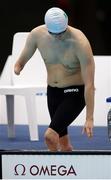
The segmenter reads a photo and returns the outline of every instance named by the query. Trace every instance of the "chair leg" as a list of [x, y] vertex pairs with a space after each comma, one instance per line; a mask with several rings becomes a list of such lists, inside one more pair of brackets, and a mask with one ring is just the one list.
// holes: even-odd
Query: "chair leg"
[[6, 99], [7, 111], [8, 127], [8, 137], [10, 138], [14, 138], [15, 137], [15, 133], [14, 120], [14, 95], [6, 95]]
[[35, 141], [39, 139], [38, 134], [37, 118], [36, 110], [36, 106], [35, 97], [37, 96], [33, 95], [25, 95], [26, 106], [27, 110], [28, 118], [29, 127], [30, 139], [31, 141]]

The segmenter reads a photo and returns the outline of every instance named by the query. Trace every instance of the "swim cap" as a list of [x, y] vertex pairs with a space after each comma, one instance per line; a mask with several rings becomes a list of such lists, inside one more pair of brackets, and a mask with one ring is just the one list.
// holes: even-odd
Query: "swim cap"
[[68, 25], [68, 17], [65, 12], [61, 9], [56, 7], [54, 7], [50, 9], [46, 12], [45, 16], [44, 20], [45, 18], [45, 23], [49, 32], [58, 34], [59, 33], [64, 32], [66, 29]]

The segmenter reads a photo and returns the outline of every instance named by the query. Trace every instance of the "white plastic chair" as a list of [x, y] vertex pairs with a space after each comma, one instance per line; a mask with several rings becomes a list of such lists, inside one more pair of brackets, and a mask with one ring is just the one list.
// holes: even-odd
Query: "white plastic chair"
[[29, 62], [28, 62], [19, 76], [15, 75], [14, 70], [13, 72], [14, 66], [14, 65], [22, 50], [25, 44], [26, 39], [28, 35], [28, 33], [17, 33], [14, 35], [13, 42], [12, 55], [8, 57], [7, 61], [2, 74], [1, 76], [0, 85], [0, 95], [5, 95], [6, 97], [7, 114], [8, 124], [8, 137], [10, 138], [14, 138], [15, 136], [14, 121], [14, 96], [17, 95], [24, 96], [26, 104], [27, 111], [30, 136], [30, 140], [34, 141], [39, 139], [38, 134], [37, 118], [35, 98], [36, 94], [42, 93], [46, 93], [46, 82], [47, 76], [45, 66], [40, 54], [38, 50], [36, 51], [34, 55]]

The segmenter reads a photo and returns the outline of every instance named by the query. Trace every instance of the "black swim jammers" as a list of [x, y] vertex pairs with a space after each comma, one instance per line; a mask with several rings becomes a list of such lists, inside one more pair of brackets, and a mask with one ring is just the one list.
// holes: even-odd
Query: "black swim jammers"
[[77, 86], [73, 86], [62, 88], [60, 88], [48, 86], [47, 89], [47, 97], [48, 107], [51, 119], [51, 123], [50, 123], [49, 127], [56, 131], [59, 135], [61, 137], [67, 134], [68, 129], [67, 128], [76, 118], [78, 116], [85, 106], [84, 91], [84, 85], [75, 85]]

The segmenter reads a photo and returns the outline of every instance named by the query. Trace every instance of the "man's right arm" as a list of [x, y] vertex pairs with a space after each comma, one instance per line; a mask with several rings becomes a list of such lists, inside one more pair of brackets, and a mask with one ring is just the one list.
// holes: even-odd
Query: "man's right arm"
[[20, 55], [20, 56], [16, 62], [14, 66], [14, 72], [18, 75], [19, 75], [21, 71], [24, 67], [25, 65], [28, 61], [33, 55], [36, 49], [37, 49], [37, 45], [35, 37], [34, 30], [32, 30], [29, 34], [27, 38], [25, 46]]

